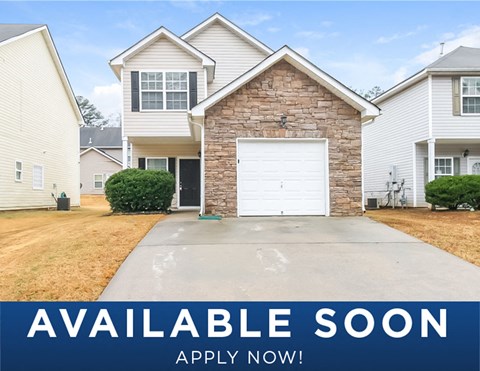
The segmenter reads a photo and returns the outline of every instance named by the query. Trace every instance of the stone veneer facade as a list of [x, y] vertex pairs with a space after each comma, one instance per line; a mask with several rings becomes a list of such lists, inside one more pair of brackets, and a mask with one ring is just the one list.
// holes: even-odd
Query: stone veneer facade
[[[330, 216], [349, 216], [362, 215], [361, 150], [361, 128], [360, 113], [305, 74], [287, 62], [282, 60], [206, 111], [205, 122], [205, 213], [226, 216], [237, 216], [236, 138], [328, 138], [329, 165]], [[281, 129], [279, 123], [282, 112], [287, 116], [287, 129]]]

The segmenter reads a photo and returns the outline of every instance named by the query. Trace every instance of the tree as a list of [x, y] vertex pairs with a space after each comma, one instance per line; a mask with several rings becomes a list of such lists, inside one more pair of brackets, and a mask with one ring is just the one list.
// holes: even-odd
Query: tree
[[97, 109], [93, 103], [92, 103], [86, 98], [82, 96], [77, 96], [76, 98], [80, 109], [83, 115], [86, 126], [90, 126], [99, 127], [105, 126], [108, 124], [108, 120], [106, 120], [101, 112]]
[[373, 88], [367, 91], [365, 91], [362, 89], [359, 90], [355, 89], [351, 89], [355, 92], [363, 97], [368, 100], [373, 100], [384, 92], [384, 90], [378, 86], [374, 86]]

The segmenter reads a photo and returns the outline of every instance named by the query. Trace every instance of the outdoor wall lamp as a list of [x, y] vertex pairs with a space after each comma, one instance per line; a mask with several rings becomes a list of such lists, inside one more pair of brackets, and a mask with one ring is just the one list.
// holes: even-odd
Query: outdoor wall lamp
[[283, 128], [285, 128], [287, 123], [287, 116], [284, 114], [282, 114], [280, 122], [280, 126]]
[[200, 159], [201, 157], [201, 151], [197, 151], [199, 152], [197, 154]]
[[464, 154], [462, 154], [464, 158], [468, 156], [469, 154], [469, 149], [467, 149], [462, 153]]

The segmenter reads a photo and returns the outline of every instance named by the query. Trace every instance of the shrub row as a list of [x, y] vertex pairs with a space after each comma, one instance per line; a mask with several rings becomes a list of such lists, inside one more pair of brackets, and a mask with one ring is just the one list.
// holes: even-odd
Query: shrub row
[[431, 204], [442, 207], [446, 207], [453, 211], [459, 206], [463, 204], [467, 204], [476, 210], [480, 210], [480, 175], [464, 175], [462, 176], [447, 176], [436, 179], [425, 186], [426, 196], [426, 201]]
[[106, 198], [114, 212], [135, 212], [158, 211], [166, 212], [171, 205], [172, 200], [175, 189], [175, 180], [172, 174], [166, 171], [131, 169], [126, 169], [112, 175], [107, 181], [105, 185], [105, 192]]

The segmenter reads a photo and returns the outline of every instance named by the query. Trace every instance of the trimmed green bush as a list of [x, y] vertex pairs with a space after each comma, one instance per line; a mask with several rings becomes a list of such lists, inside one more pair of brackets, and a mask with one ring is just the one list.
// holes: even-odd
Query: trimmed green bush
[[436, 179], [425, 186], [426, 196], [426, 201], [431, 204], [442, 207], [446, 207], [453, 211], [460, 205], [467, 204], [477, 210], [480, 208], [480, 175], [464, 175], [462, 176], [447, 176]]
[[166, 171], [131, 169], [125, 169], [111, 176], [107, 181], [105, 185], [105, 192], [106, 198], [114, 212], [126, 212], [167, 211], [171, 204], [175, 188], [175, 180], [172, 174]]

